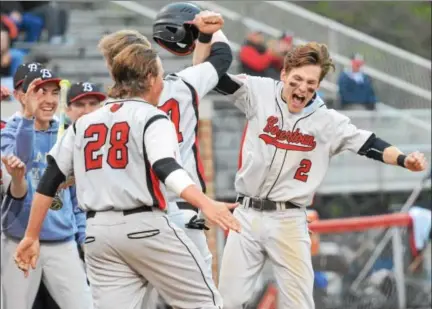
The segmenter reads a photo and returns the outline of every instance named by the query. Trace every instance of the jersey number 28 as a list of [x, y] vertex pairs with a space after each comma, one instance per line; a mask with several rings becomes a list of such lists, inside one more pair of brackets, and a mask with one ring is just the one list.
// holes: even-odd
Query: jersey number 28
[[113, 125], [110, 130], [106, 125], [102, 123], [90, 125], [84, 132], [84, 138], [95, 138], [84, 146], [85, 165], [86, 171], [88, 171], [102, 168], [104, 159], [101, 153], [96, 155], [95, 153], [101, 150], [109, 137], [109, 144], [108, 154], [105, 159], [111, 168], [116, 169], [124, 169], [128, 163], [128, 149], [127, 145], [129, 138], [130, 125], [126, 122], [118, 122]]

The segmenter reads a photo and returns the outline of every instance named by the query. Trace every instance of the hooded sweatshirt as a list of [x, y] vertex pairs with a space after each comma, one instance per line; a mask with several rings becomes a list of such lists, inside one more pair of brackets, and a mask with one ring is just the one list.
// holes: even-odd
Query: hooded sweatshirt
[[[27, 168], [25, 177], [28, 185], [28, 191], [25, 197], [21, 201], [13, 198], [8, 193], [2, 205], [2, 232], [10, 237], [19, 239], [23, 238], [28, 223], [32, 200], [40, 179], [44, 172], [47, 166], [46, 156], [57, 141], [58, 123], [55, 119], [52, 121], [49, 129], [45, 131], [38, 131], [34, 129], [34, 120], [29, 120], [17, 115], [9, 120], [6, 126], [1, 132], [1, 151], [2, 155], [14, 154], [24, 162]], [[80, 244], [84, 243], [85, 235], [85, 213], [78, 208], [76, 193], [74, 187], [70, 187], [58, 192], [43, 224], [40, 236], [40, 241], [66, 241], [75, 240]]]

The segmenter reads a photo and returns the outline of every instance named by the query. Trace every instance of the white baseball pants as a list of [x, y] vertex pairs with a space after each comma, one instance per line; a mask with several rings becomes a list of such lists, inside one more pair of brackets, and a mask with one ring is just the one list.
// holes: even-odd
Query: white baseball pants
[[94, 301], [95, 309], [110, 309], [114, 308], [135, 309], [141, 309], [147, 281], [153, 286], [171, 306], [184, 309], [222, 309], [222, 300], [218, 292], [203, 260], [195, 246], [185, 234], [183, 230], [174, 225], [163, 212], [156, 209], [152, 212], [145, 212], [124, 216], [122, 212], [109, 211], [96, 213], [95, 217], [87, 220], [87, 235], [85, 249], [87, 271], [91, 286]]
[[313, 290], [314, 277], [311, 259], [311, 243], [307, 225], [307, 217], [305, 209], [290, 209], [282, 211], [275, 211], [261, 212], [241, 206], [234, 211], [235, 217], [240, 221], [242, 228], [241, 233], [230, 232], [224, 249], [219, 280], [219, 289], [224, 301], [224, 309], [241, 309], [243, 304], [250, 300], [257, 280], [267, 258], [270, 260], [279, 291], [278, 298], [278, 308], [289, 309], [314, 309]]

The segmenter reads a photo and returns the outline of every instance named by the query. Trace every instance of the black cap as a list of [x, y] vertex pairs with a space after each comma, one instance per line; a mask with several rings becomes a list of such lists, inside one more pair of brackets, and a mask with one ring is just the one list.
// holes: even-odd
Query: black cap
[[37, 86], [40, 86], [44, 84], [49, 82], [53, 82], [59, 84], [62, 79], [57, 77], [53, 72], [48, 69], [44, 68], [41, 68], [40, 70], [34, 71], [29, 72], [24, 79], [23, 84], [22, 82], [24, 92], [27, 92], [28, 88], [32, 81], [38, 78], [42, 79], [38, 82]]
[[29, 63], [24, 63], [19, 66], [16, 71], [13, 78], [13, 85], [15, 90], [20, 86], [21, 86], [27, 74], [34, 71], [35, 72], [43, 68], [43, 64], [36, 62], [31, 62]]
[[93, 96], [97, 97], [98, 100], [103, 101], [107, 98], [107, 95], [101, 91], [99, 87], [95, 84], [88, 82], [78, 82], [80, 83], [76, 83], [71, 86], [68, 92], [67, 103], [68, 105], [75, 101], [76, 101], [88, 96]]

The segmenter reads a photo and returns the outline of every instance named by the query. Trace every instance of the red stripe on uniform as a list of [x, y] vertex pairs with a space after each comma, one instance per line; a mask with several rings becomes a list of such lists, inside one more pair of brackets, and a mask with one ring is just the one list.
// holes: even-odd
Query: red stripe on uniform
[[248, 126], [248, 121], [246, 124], [241, 138], [240, 149], [238, 161], [238, 170], [240, 170], [242, 166], [242, 154], [245, 138]]
[[150, 174], [152, 182], [152, 186], [154, 194], [155, 197], [158, 203], [158, 207], [162, 210], [165, 210], [167, 205], [163, 194], [160, 187], [160, 181], [156, 175], [153, 169], [150, 169]]
[[194, 88], [193, 89], [194, 95], [196, 107], [195, 106], [196, 120], [197, 122], [195, 132], [195, 140], [194, 144], [196, 151], [195, 157], [196, 159], [197, 168], [198, 176], [200, 180], [202, 188], [204, 192], [206, 191], [206, 187], [205, 183], [207, 180], [205, 174], [201, 156], [200, 153], [200, 148], [198, 136], [199, 128], [199, 98], [198, 94]]

